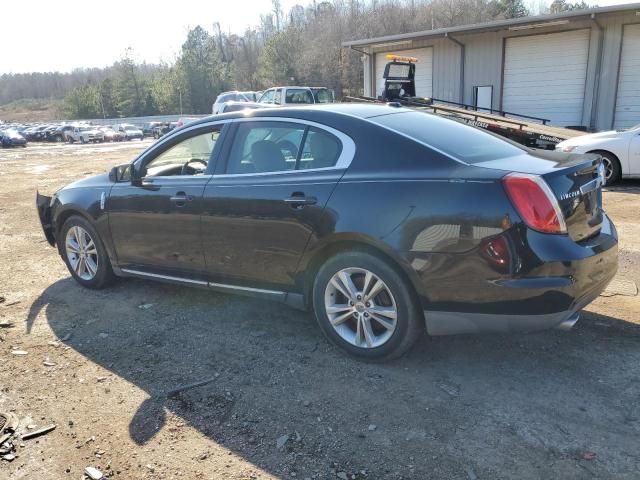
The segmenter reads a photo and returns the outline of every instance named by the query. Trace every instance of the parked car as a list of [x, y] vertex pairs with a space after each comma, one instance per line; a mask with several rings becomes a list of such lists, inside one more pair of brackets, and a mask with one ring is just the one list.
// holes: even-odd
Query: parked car
[[152, 135], [154, 139], [158, 139], [171, 131], [176, 128], [178, 122], [163, 122], [158, 125], [156, 125], [153, 129]]
[[263, 104], [288, 105], [310, 104], [323, 103], [333, 103], [334, 99], [333, 92], [325, 87], [311, 87], [288, 86], [284, 87], [276, 87], [266, 90], [257, 102]]
[[162, 124], [162, 122], [156, 121], [152, 121], [154, 122], [149, 122], [144, 124], [142, 129], [143, 135], [144, 136], [153, 136], [153, 131], [155, 127]]
[[67, 140], [71, 143], [77, 142], [84, 143], [100, 142], [104, 141], [104, 136], [101, 130], [97, 127], [89, 125], [76, 125], [71, 129], [67, 131]]
[[462, 123], [418, 111], [383, 105], [331, 105], [323, 107], [255, 110], [249, 118], [241, 113], [206, 118], [170, 133], [129, 163], [114, 168], [108, 173], [78, 181], [50, 196], [37, 195], [38, 211], [47, 241], [57, 247], [73, 278], [83, 287], [104, 288], [117, 276], [130, 276], [266, 297], [315, 312], [321, 331], [345, 352], [367, 359], [388, 359], [406, 352], [425, 328], [432, 335], [571, 327], [578, 319], [580, 310], [598, 296], [617, 272], [617, 230], [602, 208], [603, 167], [599, 156], [530, 150]]
[[131, 124], [120, 124], [112, 127], [123, 135], [125, 140], [140, 139], [141, 141], [144, 137], [143, 131], [139, 128]]
[[64, 124], [56, 127], [49, 136], [49, 141], [60, 142], [67, 142], [68, 140], [67, 134], [73, 129], [73, 126], [69, 124]]
[[102, 126], [98, 128], [102, 132], [104, 140], [109, 142], [122, 141], [125, 139], [124, 135], [120, 132], [117, 131], [110, 127], [106, 126]]
[[13, 129], [5, 129], [0, 131], [0, 146], [5, 147], [11, 147], [18, 146], [27, 147], [27, 141], [17, 130]]
[[229, 92], [224, 92], [217, 96], [216, 100], [212, 106], [212, 113], [215, 114], [224, 113], [223, 107], [226, 102], [240, 102], [244, 103], [257, 101], [256, 93], [252, 91], [241, 92], [239, 91], [227, 91]]
[[640, 178], [640, 123], [634, 127], [626, 130], [610, 131], [583, 135], [566, 140], [557, 144], [555, 149], [563, 152], [582, 153], [594, 153], [601, 156], [606, 169], [606, 184], [612, 184], [624, 177], [633, 178]]

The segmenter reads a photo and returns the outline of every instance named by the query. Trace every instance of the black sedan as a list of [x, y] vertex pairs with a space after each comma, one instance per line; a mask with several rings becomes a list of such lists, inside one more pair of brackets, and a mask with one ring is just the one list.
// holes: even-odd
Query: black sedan
[[392, 106], [342, 105], [257, 110], [220, 115], [199, 120], [160, 139], [130, 163], [69, 185], [50, 197], [38, 195], [37, 206], [48, 243], [56, 245], [72, 276], [84, 287], [103, 288], [117, 276], [132, 276], [270, 298], [303, 309], [313, 309], [323, 334], [346, 352], [368, 359], [389, 359], [407, 351], [425, 328], [432, 335], [493, 331], [519, 331], [558, 327], [568, 329], [577, 321], [580, 310], [600, 294], [617, 270], [617, 232], [602, 208], [602, 169], [600, 157], [531, 151], [480, 130], [430, 114]]

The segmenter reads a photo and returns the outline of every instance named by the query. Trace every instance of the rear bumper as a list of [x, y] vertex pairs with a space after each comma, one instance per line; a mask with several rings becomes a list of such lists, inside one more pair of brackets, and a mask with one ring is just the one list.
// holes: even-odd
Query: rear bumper
[[566, 236], [552, 236], [529, 231], [526, 240], [528, 259], [522, 259], [523, 263], [532, 262], [527, 275], [478, 279], [470, 269], [469, 277], [461, 280], [468, 289], [472, 287], [472, 291], [461, 289], [456, 294], [472, 301], [460, 302], [451, 298], [443, 302], [432, 302], [424, 312], [427, 329], [430, 335], [445, 335], [467, 333], [532, 331], [558, 327], [565, 328], [575, 322], [578, 312], [599, 296], [616, 274], [618, 262], [617, 232], [612, 222], [605, 216], [601, 232], [597, 237], [581, 244], [576, 243]]
[[55, 238], [53, 230], [51, 211], [51, 203], [52, 197], [42, 195], [37, 192], [36, 195], [36, 203], [38, 214], [43, 231], [48, 243], [52, 246], [55, 246]]

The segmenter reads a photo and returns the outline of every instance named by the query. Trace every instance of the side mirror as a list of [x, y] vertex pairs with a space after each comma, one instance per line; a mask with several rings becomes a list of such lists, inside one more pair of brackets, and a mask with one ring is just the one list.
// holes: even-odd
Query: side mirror
[[123, 182], [128, 182], [132, 181], [132, 164], [123, 164], [125, 165], [114, 166], [109, 172], [109, 180], [114, 183]]
[[110, 182], [115, 183], [117, 183], [118, 179], [118, 167], [112, 167], [109, 172], [109, 173], [108, 177]]

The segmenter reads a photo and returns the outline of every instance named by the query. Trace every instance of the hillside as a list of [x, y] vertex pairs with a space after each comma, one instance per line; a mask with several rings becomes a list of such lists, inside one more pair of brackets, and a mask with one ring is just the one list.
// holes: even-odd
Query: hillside
[[38, 122], [55, 120], [60, 119], [60, 109], [62, 105], [62, 100], [44, 100], [24, 99], [9, 103], [4, 105], [0, 105], [0, 120], [7, 122]]

